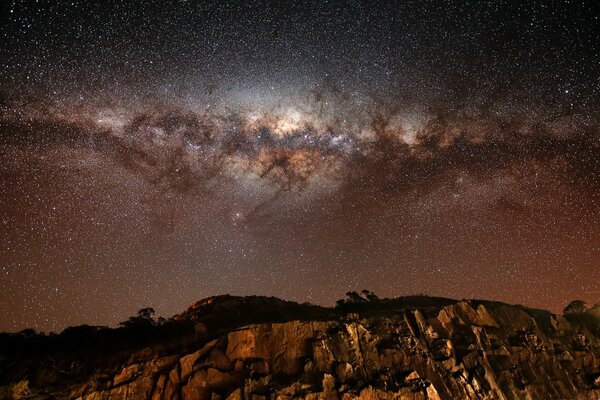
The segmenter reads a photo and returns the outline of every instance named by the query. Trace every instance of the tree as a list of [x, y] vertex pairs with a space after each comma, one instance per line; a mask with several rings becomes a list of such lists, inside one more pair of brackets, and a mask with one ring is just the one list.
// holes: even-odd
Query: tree
[[149, 307], [147, 308], [143, 308], [138, 311], [138, 317], [144, 320], [151, 321], [153, 321], [153, 318], [155, 314], [155, 310], [153, 308]]
[[563, 315], [573, 314], [577, 314], [586, 312], [587, 308], [587, 305], [585, 301], [581, 300], [573, 300], [565, 307], [563, 311]]
[[378, 301], [379, 299], [377, 295], [373, 292], [366, 289], [365, 288], [362, 292], [363, 297], [364, 297], [369, 301]]
[[350, 291], [346, 293], [346, 299], [340, 299], [336, 301], [336, 307], [342, 307], [348, 304], [357, 304], [364, 303], [380, 301], [377, 295], [371, 291], [364, 289], [360, 293], [355, 291]]
[[36, 331], [34, 329], [30, 328], [25, 328], [18, 333], [21, 335], [27, 337], [33, 337], [37, 335]]
[[355, 291], [350, 291], [346, 293], [346, 302], [349, 303], [362, 303], [367, 301], [364, 297], [360, 296], [362, 295]]
[[132, 316], [126, 321], [121, 322], [120, 325], [124, 327], [141, 327], [158, 326], [164, 324], [166, 321], [166, 319], [162, 317], [154, 318], [155, 310], [150, 307], [139, 309], [137, 316]]

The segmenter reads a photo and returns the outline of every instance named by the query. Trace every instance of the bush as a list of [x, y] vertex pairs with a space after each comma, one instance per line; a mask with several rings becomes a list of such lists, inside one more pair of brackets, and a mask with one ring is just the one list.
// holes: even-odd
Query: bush
[[362, 304], [372, 302], [379, 302], [379, 299], [377, 295], [371, 291], [364, 289], [360, 293], [355, 291], [350, 291], [346, 293], [346, 299], [341, 299], [336, 301], [336, 307], [340, 308], [346, 305], [357, 304]]
[[582, 300], [575, 300], [571, 302], [564, 308], [563, 313], [563, 315], [574, 314], [578, 314], [586, 312], [587, 308], [586, 302]]
[[163, 325], [166, 321], [166, 319], [162, 317], [155, 318], [155, 310], [150, 307], [146, 307], [148, 308], [143, 308], [138, 311], [138, 315], [130, 317], [127, 321], [124, 321], [119, 324], [123, 327], [146, 327], [159, 326]]

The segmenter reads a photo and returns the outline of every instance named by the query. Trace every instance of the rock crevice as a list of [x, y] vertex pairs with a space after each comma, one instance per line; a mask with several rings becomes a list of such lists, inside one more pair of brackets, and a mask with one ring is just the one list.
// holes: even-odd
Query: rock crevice
[[227, 399], [399, 399], [526, 399], [549, 398], [600, 399], [600, 356], [597, 338], [573, 326], [561, 316], [554, 316], [549, 330], [543, 330], [532, 316], [517, 308], [503, 305], [490, 308], [465, 301], [441, 308], [437, 313], [410, 310], [354, 321], [347, 319], [339, 321], [297, 321], [251, 325], [223, 334], [192, 353], [152, 359], [124, 367], [104, 390], [91, 391], [80, 388], [79, 400], [103, 400], [129, 398], [146, 398], [156, 400]]

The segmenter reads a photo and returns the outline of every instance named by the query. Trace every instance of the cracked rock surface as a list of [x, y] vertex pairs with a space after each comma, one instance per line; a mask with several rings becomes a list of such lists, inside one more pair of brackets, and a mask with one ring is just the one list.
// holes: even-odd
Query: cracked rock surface
[[63, 384], [60, 396], [39, 390], [37, 398], [67, 398], [83, 400], [142, 399], [165, 400], [218, 399], [395, 399], [600, 399], [600, 344], [592, 328], [567, 321], [563, 316], [537, 310], [537, 314], [521, 307], [492, 302], [460, 301], [439, 306], [405, 307], [368, 312], [323, 314], [316, 319], [256, 323], [212, 332], [202, 324], [204, 314], [192, 308], [174, 319], [190, 321], [200, 327], [194, 341], [184, 349], [170, 349], [162, 353], [148, 348], [131, 355], [127, 362], [103, 369], [103, 379], [99, 382], [70, 382]]

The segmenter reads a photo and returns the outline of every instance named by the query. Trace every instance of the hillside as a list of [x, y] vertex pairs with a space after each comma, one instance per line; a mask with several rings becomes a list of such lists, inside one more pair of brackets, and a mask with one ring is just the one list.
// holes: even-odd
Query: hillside
[[119, 329], [86, 326], [70, 328], [58, 335], [42, 335], [31, 332], [0, 335], [0, 398], [61, 399], [99, 400], [104, 399], [289, 399], [296, 398], [319, 399], [553, 399], [600, 399], [600, 332], [597, 318], [587, 314], [556, 315], [546, 311], [488, 301], [447, 299], [422, 296], [340, 303], [334, 309], [258, 296], [238, 297], [225, 295], [204, 299], [163, 323], [151, 318], [136, 317]]

